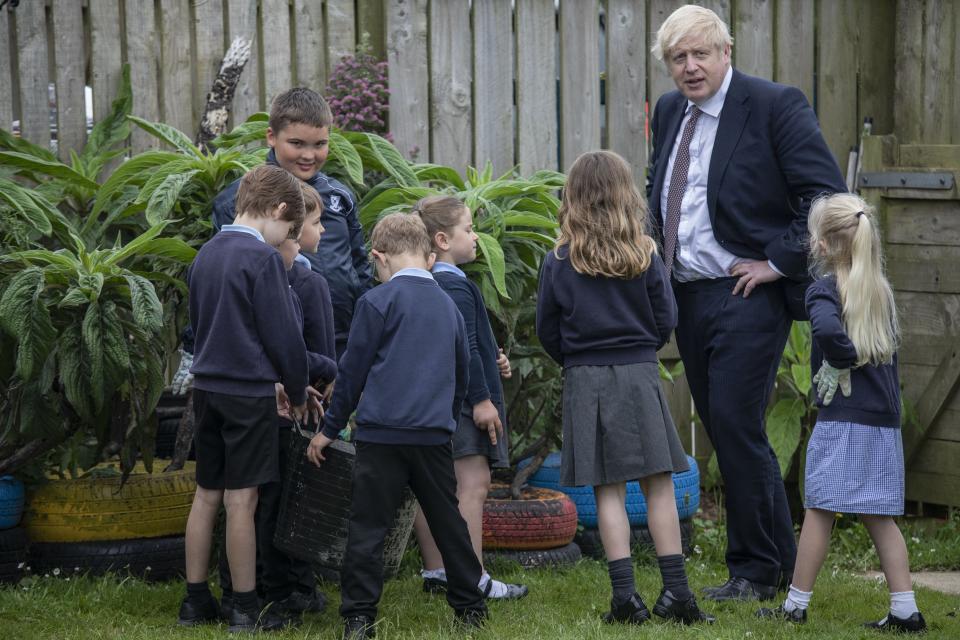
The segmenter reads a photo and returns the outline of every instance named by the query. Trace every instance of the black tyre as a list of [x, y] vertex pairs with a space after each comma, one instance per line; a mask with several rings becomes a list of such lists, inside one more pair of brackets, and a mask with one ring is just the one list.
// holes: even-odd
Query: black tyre
[[40, 574], [48, 573], [65, 576], [81, 573], [93, 575], [102, 575], [108, 572], [131, 575], [151, 581], [161, 581], [182, 577], [185, 563], [184, 536], [172, 536], [168, 537], [112, 541], [61, 543], [38, 543], [30, 546], [30, 562], [33, 573]]
[[531, 569], [545, 567], [550, 567], [554, 568], [570, 566], [579, 561], [582, 556], [580, 548], [574, 541], [564, 546], [552, 549], [534, 550], [504, 550], [484, 551], [483, 558], [485, 564], [491, 564], [497, 561], [508, 561], [517, 562], [526, 569]]
[[[580, 547], [584, 556], [602, 560], [605, 556], [600, 536], [598, 529], [591, 529], [578, 530], [575, 540]], [[642, 548], [646, 550], [653, 549], [653, 541], [646, 524], [631, 526], [630, 539], [631, 548], [635, 550]], [[684, 555], [690, 555], [693, 544], [694, 529], [692, 519], [680, 520], [681, 542]]]
[[22, 576], [24, 567], [27, 561], [27, 537], [25, 531], [22, 527], [16, 527], [0, 531], [0, 584], [17, 583]]

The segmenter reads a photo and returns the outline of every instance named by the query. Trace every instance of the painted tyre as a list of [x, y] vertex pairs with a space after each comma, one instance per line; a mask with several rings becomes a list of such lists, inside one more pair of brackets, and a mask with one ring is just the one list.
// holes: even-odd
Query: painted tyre
[[[170, 473], [146, 473], [140, 462], [122, 488], [119, 476], [82, 478], [69, 480], [54, 480], [31, 492], [24, 515], [24, 524], [31, 542], [79, 542], [127, 540], [137, 538], [153, 538], [183, 534], [195, 491], [195, 463], [188, 462], [183, 470]], [[163, 469], [168, 461], [155, 459], [153, 469]]]
[[545, 568], [556, 568], [570, 566], [578, 562], [582, 556], [580, 548], [574, 541], [561, 547], [551, 549], [529, 550], [484, 550], [483, 555], [484, 564], [488, 565], [502, 560], [517, 562], [526, 569]]
[[7, 475], [0, 477], [0, 530], [12, 528], [19, 524], [22, 516], [24, 505], [24, 486], [20, 480], [12, 476]]
[[[594, 528], [579, 530], [575, 538], [584, 556], [600, 559], [605, 558], [599, 531]], [[648, 549], [653, 549], [653, 540], [646, 525], [631, 526], [630, 539], [630, 548], [635, 550], [641, 547]], [[680, 525], [682, 549], [685, 555], [690, 555], [693, 545], [694, 526], [691, 519], [680, 520]]]
[[109, 572], [132, 576], [153, 581], [163, 581], [181, 577], [185, 567], [184, 535], [165, 537], [125, 540], [59, 543], [33, 543], [30, 548], [30, 563], [33, 574], [50, 574], [66, 577], [77, 574], [102, 575]]
[[27, 538], [25, 530], [21, 527], [14, 527], [0, 531], [0, 584], [10, 584], [17, 583], [21, 578], [28, 559], [27, 552]]
[[[588, 529], [598, 527], [595, 498], [591, 487], [568, 487], [559, 485], [561, 453], [555, 452], [547, 456], [543, 464], [528, 482], [530, 486], [560, 490], [567, 494], [576, 506], [580, 524]], [[694, 458], [687, 456], [690, 470], [673, 474], [673, 478], [678, 514], [681, 520], [692, 517], [698, 511], [700, 498], [698, 466]], [[647, 506], [638, 482], [627, 482], [626, 508], [631, 526], [645, 525], [647, 521]], [[518, 467], [522, 468], [530, 464], [530, 459], [520, 461]]]
[[550, 489], [533, 487], [524, 489], [520, 500], [511, 499], [508, 485], [493, 485], [484, 506], [483, 521], [483, 548], [520, 550], [531, 549], [548, 549], [562, 547], [572, 542], [577, 526], [577, 513], [573, 502], [562, 492]]

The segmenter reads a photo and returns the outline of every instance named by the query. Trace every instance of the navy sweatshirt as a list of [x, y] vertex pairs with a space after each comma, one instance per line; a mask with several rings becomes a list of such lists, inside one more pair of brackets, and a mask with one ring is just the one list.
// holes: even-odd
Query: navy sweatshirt
[[858, 358], [855, 347], [846, 332], [842, 319], [842, 307], [834, 276], [830, 276], [814, 281], [807, 290], [805, 301], [811, 324], [812, 336], [811, 362], [814, 373], [818, 371], [824, 359], [832, 366], [839, 369], [851, 368], [851, 397], [844, 397], [838, 388], [829, 406], [823, 406], [821, 399], [817, 398], [818, 420], [849, 422], [880, 427], [899, 428], [901, 423], [900, 406], [900, 392], [896, 354], [891, 364], [875, 365], [868, 364], [853, 368]]
[[334, 341], [332, 306], [328, 286], [324, 277], [298, 262], [287, 272], [288, 282], [298, 301], [302, 312], [303, 328], [302, 335], [308, 352], [309, 376], [311, 383], [318, 381], [324, 386], [336, 378], [337, 368]]
[[324, 418], [323, 433], [333, 439], [344, 428], [351, 413], [357, 408], [355, 440], [382, 444], [437, 445], [449, 442], [455, 430], [465, 394], [469, 372], [469, 348], [463, 319], [452, 301], [432, 278], [401, 274], [368, 292], [358, 301], [346, 349], [340, 360], [337, 380], [330, 408]]
[[195, 388], [223, 394], [257, 397], [273, 397], [275, 382], [282, 382], [293, 405], [305, 403], [308, 368], [305, 347], [281, 256], [275, 249], [247, 233], [224, 230], [202, 246], [188, 272], [190, 320], [195, 333], [195, 348], [192, 368]]
[[464, 320], [470, 351], [469, 381], [463, 411], [472, 415], [472, 406], [489, 398], [497, 407], [503, 404], [503, 394], [499, 370], [497, 364], [498, 348], [486, 310], [482, 295], [477, 285], [465, 277], [449, 271], [439, 271], [435, 270], [433, 274], [440, 287], [449, 295], [456, 305]]
[[[325, 277], [329, 286], [333, 307], [335, 333], [337, 341], [346, 341], [355, 304], [359, 297], [373, 286], [373, 275], [353, 195], [348, 188], [338, 181], [319, 172], [308, 183], [318, 191], [324, 206], [321, 220], [325, 230], [317, 254], [303, 254], [311, 263], [313, 269]], [[212, 219], [215, 230], [233, 222], [235, 215], [235, 202], [240, 180], [238, 179], [223, 190], [214, 200]], [[272, 149], [267, 156], [267, 163], [277, 165], [275, 154]]]
[[677, 322], [677, 307], [662, 259], [653, 254], [650, 267], [643, 274], [631, 280], [590, 276], [576, 273], [568, 258], [568, 247], [561, 246], [558, 253], [552, 250], [546, 257], [542, 268], [538, 295], [536, 325], [537, 334], [546, 352], [562, 366], [631, 364], [641, 362], [657, 362], [656, 352], [667, 342]]

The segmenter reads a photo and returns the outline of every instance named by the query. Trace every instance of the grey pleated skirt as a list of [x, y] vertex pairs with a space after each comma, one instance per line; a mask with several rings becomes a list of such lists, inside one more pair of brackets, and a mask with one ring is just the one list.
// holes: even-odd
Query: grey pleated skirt
[[566, 369], [563, 391], [563, 442], [561, 462], [561, 484], [565, 486], [593, 486], [634, 480], [662, 472], [682, 472], [690, 468], [670, 414], [665, 395], [661, 387], [657, 363], [636, 363], [627, 365], [575, 366]]

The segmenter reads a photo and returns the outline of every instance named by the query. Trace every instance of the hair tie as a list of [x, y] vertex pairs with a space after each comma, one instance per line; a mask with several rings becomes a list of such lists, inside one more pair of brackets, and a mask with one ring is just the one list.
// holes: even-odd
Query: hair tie
[[864, 215], [864, 211], [860, 211], [856, 213], [856, 217], [859, 218]]

